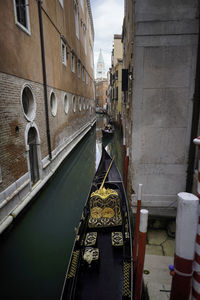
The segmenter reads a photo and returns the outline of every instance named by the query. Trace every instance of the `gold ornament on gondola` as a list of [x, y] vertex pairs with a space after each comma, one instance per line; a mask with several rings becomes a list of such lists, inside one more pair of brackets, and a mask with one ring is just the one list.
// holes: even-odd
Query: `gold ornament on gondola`
[[97, 190], [91, 194], [91, 198], [95, 196], [97, 196], [101, 198], [101, 199], [105, 199], [112, 195], [114, 195], [118, 196], [117, 192], [114, 190], [107, 188], [109, 189], [107, 189], [103, 187], [104, 188], [101, 188]]
[[115, 190], [103, 187], [104, 183], [112, 164], [113, 160], [112, 160], [107, 171], [103, 181], [100, 188], [91, 194], [90, 201], [90, 214], [88, 222], [88, 226], [91, 228], [112, 227], [122, 225], [122, 219], [120, 207], [120, 199], [118, 194]]
[[96, 219], [101, 218], [102, 214], [102, 208], [98, 207], [93, 207], [91, 210], [91, 214], [92, 218]]
[[102, 217], [105, 218], [110, 218], [114, 217], [115, 214], [113, 209], [108, 207], [107, 207], [103, 209], [101, 215], [102, 213]]

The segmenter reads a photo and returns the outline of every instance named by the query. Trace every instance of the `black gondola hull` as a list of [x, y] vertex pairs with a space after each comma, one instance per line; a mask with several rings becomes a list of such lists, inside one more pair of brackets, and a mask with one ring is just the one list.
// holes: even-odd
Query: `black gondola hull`
[[[101, 160], [93, 181], [87, 202], [84, 208], [82, 216], [77, 233], [62, 292], [61, 299], [72, 300], [112, 300], [132, 299], [132, 293], [132, 243], [129, 212], [126, 196], [120, 174], [114, 162], [112, 165], [105, 182], [105, 188], [116, 192], [120, 200], [121, 222], [106, 226], [102, 226], [90, 227], [91, 209], [91, 194], [101, 187], [100, 186], [111, 162], [111, 158], [103, 147]], [[93, 249], [97, 249], [99, 255], [98, 259], [94, 259], [90, 264], [83, 257], [87, 247], [85, 246], [86, 234], [94, 234], [94, 231], [97, 236], [95, 245]], [[122, 236], [123, 244], [118, 246], [113, 246], [112, 236], [118, 235]]]

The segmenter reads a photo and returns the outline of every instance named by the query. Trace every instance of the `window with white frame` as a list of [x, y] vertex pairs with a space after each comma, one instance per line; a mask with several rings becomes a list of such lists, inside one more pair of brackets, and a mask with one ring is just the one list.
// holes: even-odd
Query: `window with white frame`
[[84, 0], [80, 0], [81, 5], [82, 7], [83, 12], [84, 10]]
[[62, 62], [66, 67], [67, 63], [67, 47], [63, 40], [61, 38], [61, 52]]
[[74, 6], [75, 20], [75, 26], [76, 36], [79, 40], [79, 13], [78, 4], [77, 0], [74, 0]]
[[85, 71], [86, 83], [88, 86], [88, 73], [86, 72]]
[[81, 78], [81, 63], [79, 59], [77, 62], [77, 63], [78, 77]]
[[24, 31], [30, 35], [30, 27], [29, 10], [29, 4], [28, 0], [12, 0], [14, 1], [14, 5], [15, 21], [16, 25], [17, 25]]
[[84, 45], [85, 55], [87, 55], [87, 45], [86, 32], [86, 26], [84, 23], [83, 27], [83, 31]]
[[72, 72], [76, 73], [75, 72], [75, 56], [73, 52], [71, 54], [71, 66]]
[[63, 9], [63, 0], [59, 0], [59, 2]]
[[85, 81], [85, 69], [83, 65], [82, 70], [82, 81]]
[[93, 50], [91, 44], [90, 46], [90, 64], [93, 69]]

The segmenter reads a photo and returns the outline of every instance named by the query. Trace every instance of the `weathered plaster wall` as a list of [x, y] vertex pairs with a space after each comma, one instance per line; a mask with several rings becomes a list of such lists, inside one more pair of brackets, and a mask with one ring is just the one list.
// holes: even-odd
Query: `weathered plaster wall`
[[142, 0], [135, 3], [135, 23], [133, 87], [132, 138], [133, 179], [132, 186], [136, 193], [138, 183], [143, 183], [144, 187], [143, 205], [147, 205], [151, 207], [172, 207], [176, 206], [176, 194], [185, 190], [189, 140], [190, 135], [192, 99], [193, 98], [197, 48], [197, 40], [198, 26], [197, 13], [198, 9], [196, 0], [172, 1], [164, 1]]

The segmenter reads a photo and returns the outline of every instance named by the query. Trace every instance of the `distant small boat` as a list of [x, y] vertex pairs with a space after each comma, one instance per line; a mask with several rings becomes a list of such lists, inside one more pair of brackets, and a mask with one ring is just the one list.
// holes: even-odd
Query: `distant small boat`
[[106, 110], [100, 107], [96, 107], [96, 113], [99, 114], [105, 114], [106, 112]]
[[61, 300], [128, 300], [133, 299], [132, 252], [132, 238], [128, 205], [123, 183], [119, 172], [114, 162], [103, 147], [100, 163], [93, 180], [91, 188], [78, 228], [62, 291]]
[[114, 127], [110, 124], [106, 125], [105, 126], [102, 130], [103, 137], [104, 136], [110, 136], [114, 134]]

